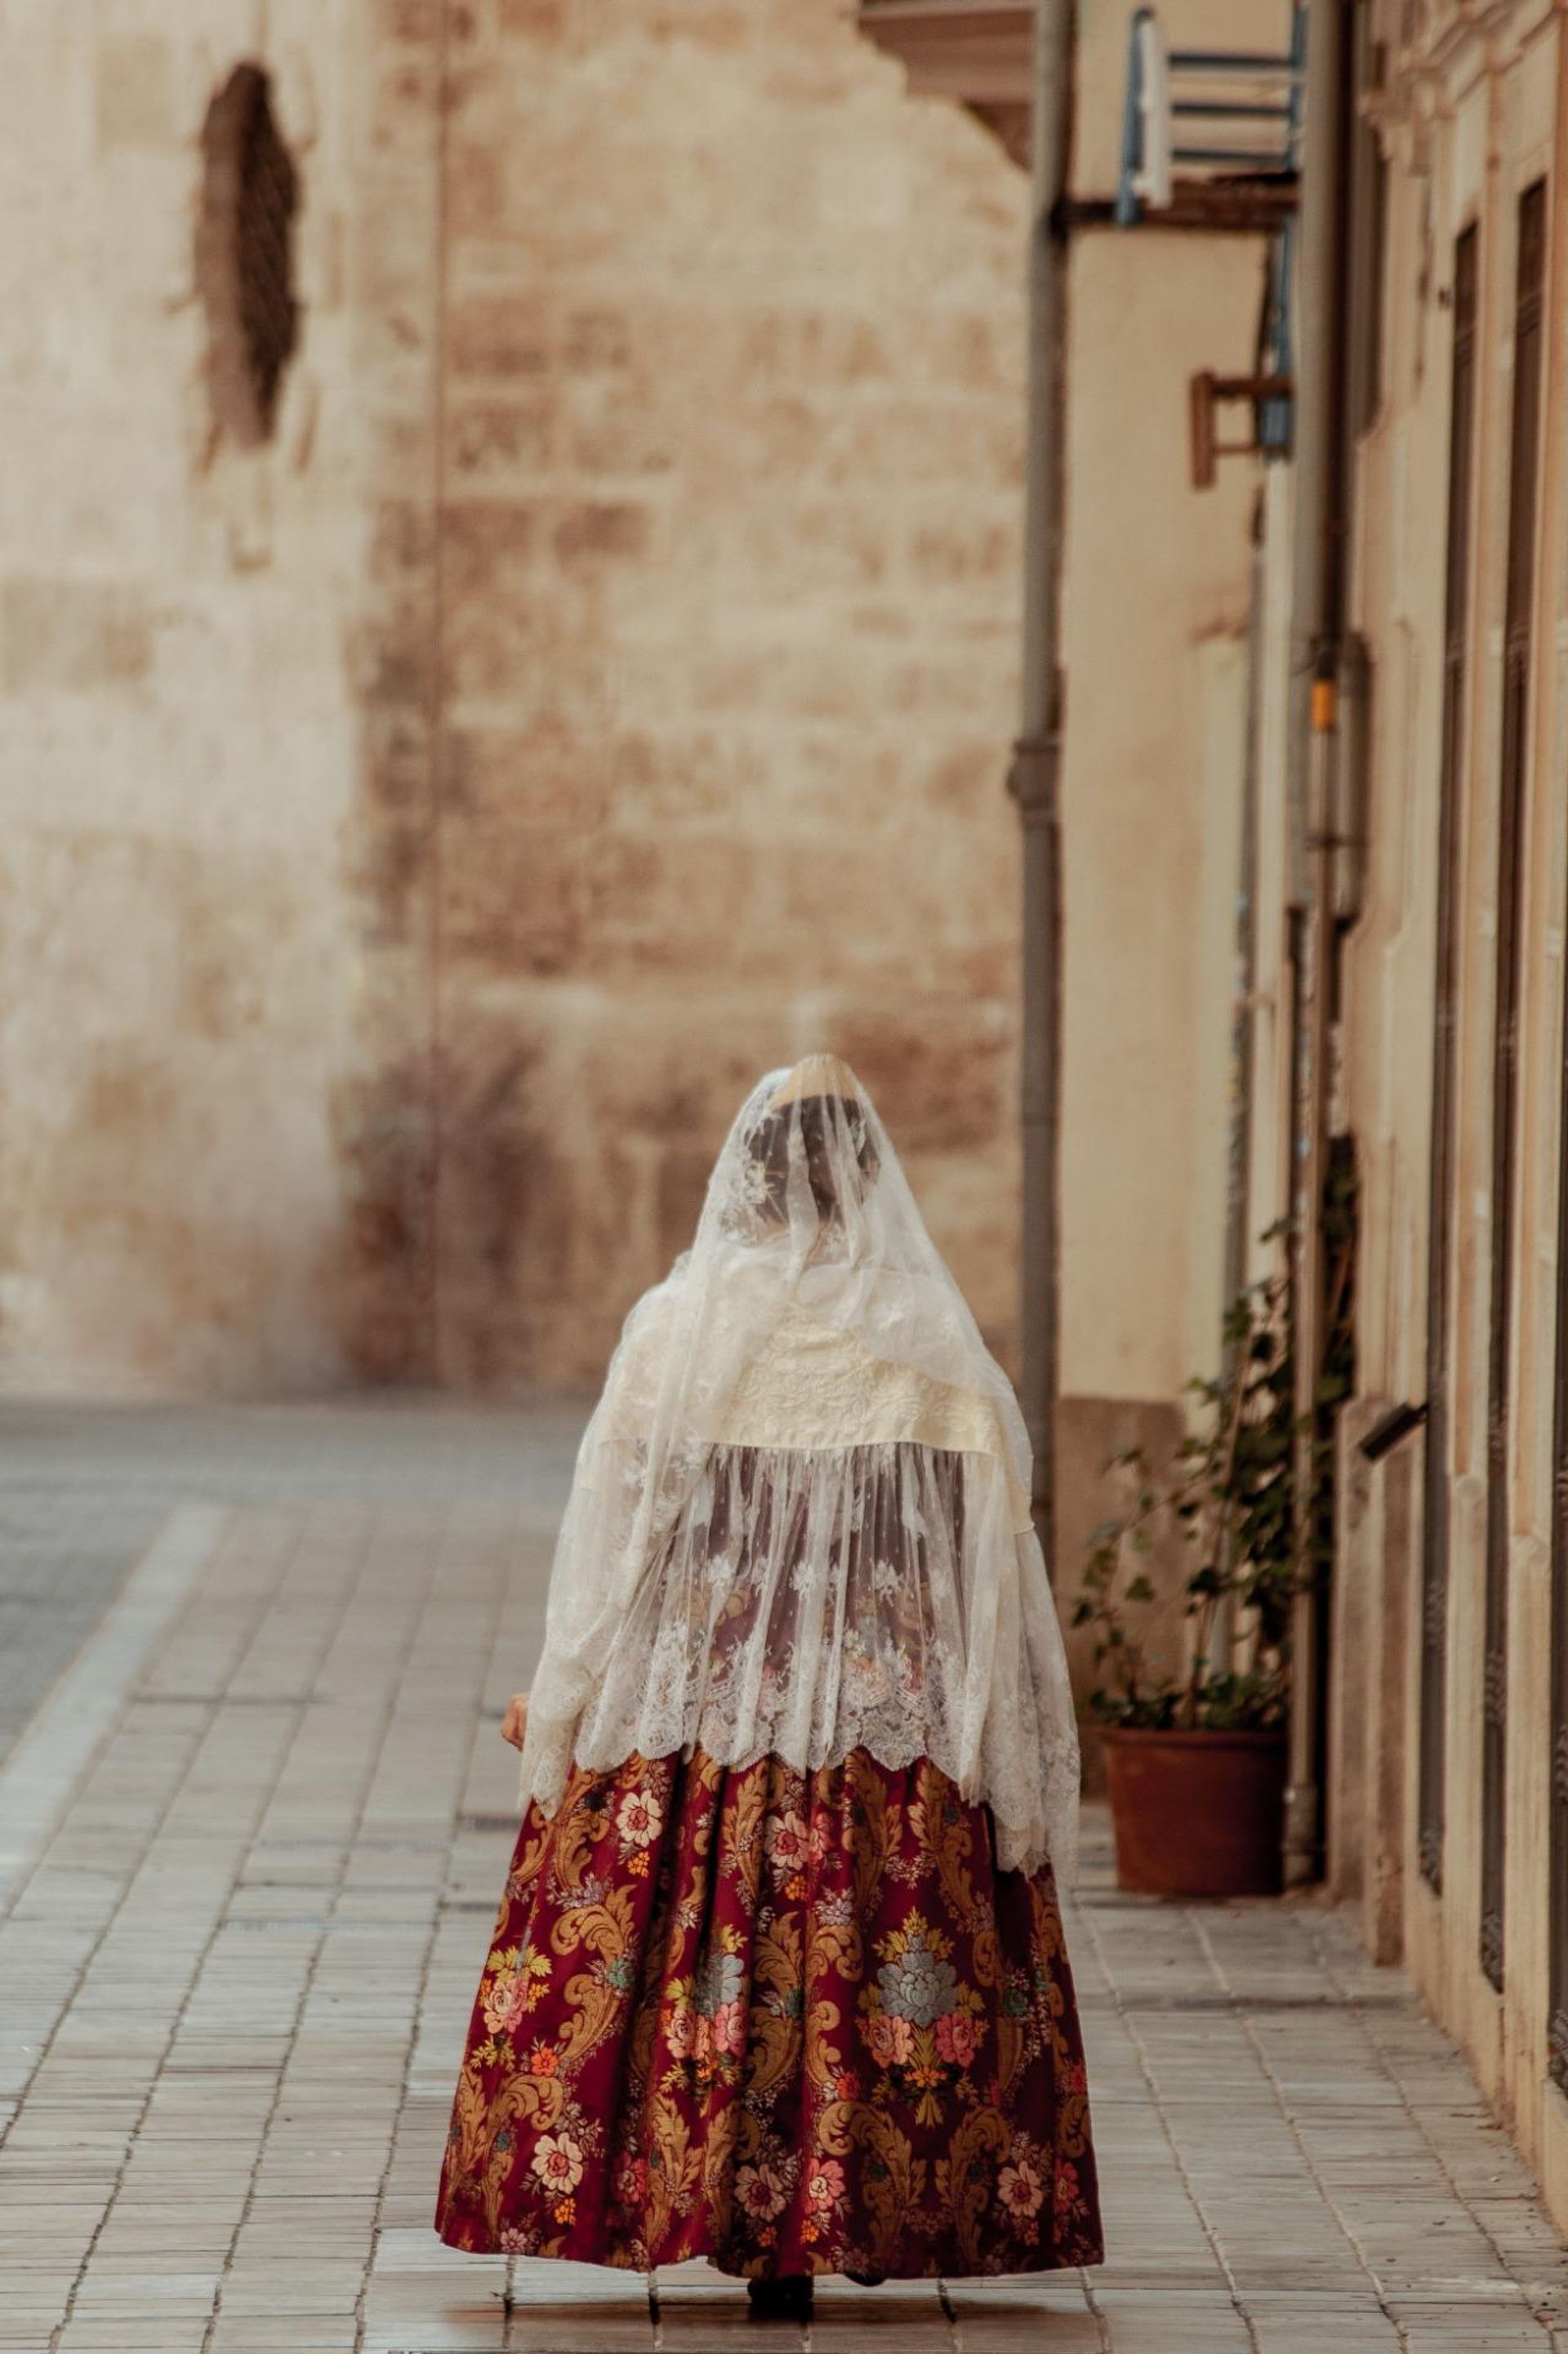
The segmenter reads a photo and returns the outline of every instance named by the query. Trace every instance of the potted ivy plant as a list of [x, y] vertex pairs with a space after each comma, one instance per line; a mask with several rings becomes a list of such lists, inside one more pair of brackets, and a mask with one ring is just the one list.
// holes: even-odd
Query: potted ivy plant
[[[1154, 1893], [1211, 1896], [1277, 1893], [1280, 1886], [1292, 1601], [1301, 1583], [1298, 1447], [1283, 1273], [1251, 1286], [1226, 1317], [1224, 1371], [1187, 1384], [1199, 1402], [1193, 1424], [1167, 1461], [1152, 1469], [1139, 1447], [1121, 1451], [1107, 1466], [1126, 1490], [1123, 1507], [1092, 1533], [1073, 1625], [1091, 1629], [1097, 1682], [1088, 1705], [1102, 1730], [1120, 1887]], [[1185, 1670], [1174, 1675], [1156, 1668], [1137, 1621], [1158, 1599], [1145, 1560], [1158, 1534], [1178, 1532], [1190, 1564], [1181, 1588], [1188, 1629]]]

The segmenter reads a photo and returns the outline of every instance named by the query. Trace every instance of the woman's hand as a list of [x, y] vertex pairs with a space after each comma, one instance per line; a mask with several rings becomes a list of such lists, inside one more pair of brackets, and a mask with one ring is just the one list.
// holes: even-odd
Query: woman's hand
[[525, 1734], [530, 1695], [525, 1691], [513, 1695], [501, 1726], [502, 1736], [514, 1746], [521, 1750]]

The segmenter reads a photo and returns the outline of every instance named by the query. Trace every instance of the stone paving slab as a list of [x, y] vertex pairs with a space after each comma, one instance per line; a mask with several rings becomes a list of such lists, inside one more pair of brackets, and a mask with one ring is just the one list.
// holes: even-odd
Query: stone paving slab
[[1103, 2269], [1029, 2280], [822, 2286], [810, 2327], [750, 2324], [742, 2289], [699, 2264], [643, 2277], [585, 2267], [460, 2256], [437, 2242], [429, 2221], [451, 2087], [512, 1840], [514, 1763], [495, 1727], [535, 1654], [551, 1537], [571, 1454], [558, 1421], [536, 1436], [512, 1419], [503, 1476], [471, 1478], [483, 1448], [424, 1434], [414, 1416], [400, 1472], [372, 1479], [355, 1442], [333, 1495], [331, 1418], [297, 1498], [276, 1470], [237, 1497], [239, 1445], [167, 1513], [149, 1552], [0, 1768], [0, 2349], [75, 2354], [591, 2354], [768, 2345], [1067, 2354], [1568, 2354], [1568, 2259], [1464, 2068], [1395, 1975], [1372, 1969], [1343, 1925], [1318, 1904], [1160, 1907], [1114, 1891], [1103, 1824], [1092, 1817], [1067, 1930], [1085, 2015], [1110, 2254]]
[[516, 1496], [555, 1489], [565, 1475], [582, 1420], [580, 1409], [553, 1402], [529, 1411], [524, 1436], [516, 1413], [396, 1393], [322, 1405], [130, 1404], [0, 1399], [0, 1759], [5, 1755], [53, 1680], [66, 1669], [176, 1502], [252, 1503], [283, 1498]]

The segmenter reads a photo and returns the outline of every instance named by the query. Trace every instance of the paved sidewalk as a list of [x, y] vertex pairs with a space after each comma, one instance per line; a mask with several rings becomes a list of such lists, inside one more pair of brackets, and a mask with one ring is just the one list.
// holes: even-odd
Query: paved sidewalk
[[[558, 1421], [542, 1423], [520, 1469], [515, 1418], [505, 1432], [507, 1477], [475, 1479], [464, 1442], [453, 1475], [362, 1477], [345, 1455], [331, 1497], [332, 1415], [321, 1410], [322, 1460], [289, 1500], [232, 1500], [232, 1478], [190, 1476], [156, 1538], [0, 1769], [0, 2347], [71, 2354], [609, 2354], [618, 2349], [802, 2346], [799, 2326], [748, 2324], [743, 2291], [699, 2265], [641, 2278], [455, 2254], [430, 2230], [437, 2166], [462, 2036], [512, 1842], [513, 1762], [494, 1727], [536, 1648], [551, 1530], [570, 1455]], [[1568, 2346], [1568, 2261], [1460, 2064], [1394, 1976], [1372, 1970], [1337, 1919], [1315, 1905], [1163, 1908], [1116, 1894], [1098, 1824], [1067, 1929], [1084, 2008], [1111, 2255], [1103, 2270], [1026, 2282], [821, 2289], [809, 2344], [1074, 2354], [1495, 2354]], [[408, 1419], [403, 1469], [420, 1450]]]
[[46, 1401], [0, 1401], [0, 1758], [5, 1755], [50, 1681], [64, 1669], [177, 1500], [196, 1497], [236, 1502], [349, 1496], [378, 1500], [530, 1495], [565, 1477], [582, 1413], [556, 1404], [529, 1415], [525, 1445], [517, 1412], [387, 1394], [334, 1405], [84, 1405]]

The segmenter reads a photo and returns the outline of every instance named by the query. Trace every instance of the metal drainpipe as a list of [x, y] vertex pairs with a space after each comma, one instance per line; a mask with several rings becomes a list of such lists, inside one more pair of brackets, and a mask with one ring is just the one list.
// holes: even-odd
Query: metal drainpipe
[[[1229, 1108], [1226, 1155], [1226, 1214], [1221, 1309], [1222, 1328], [1247, 1283], [1251, 1215], [1256, 968], [1256, 908], [1266, 550], [1261, 492], [1255, 506], [1250, 559], [1246, 685], [1241, 822], [1234, 913], [1234, 960], [1230, 1043]], [[1226, 1595], [1216, 1605], [1212, 1634], [1213, 1665], [1228, 1669], [1233, 1665], [1237, 1632], [1233, 1599]], [[1236, 1369], [1239, 1344], [1227, 1338], [1222, 1340], [1221, 1378], [1228, 1383]]]
[[[1310, 1531], [1314, 1416], [1324, 1345], [1322, 1201], [1328, 1160], [1335, 945], [1334, 823], [1339, 734], [1338, 695], [1342, 614], [1345, 451], [1341, 317], [1345, 251], [1347, 16], [1344, 0], [1310, 0], [1308, 18], [1296, 377], [1289, 770], [1290, 896], [1300, 914], [1294, 1058], [1294, 1247], [1292, 1271], [1298, 1485], [1303, 1546]], [[1286, 1884], [1298, 1885], [1319, 1877], [1322, 1866], [1323, 1619], [1320, 1593], [1303, 1586], [1292, 1615], [1292, 1692], [1284, 1851]]]
[[[1256, 985], [1256, 909], [1262, 671], [1264, 659], [1265, 547], [1260, 493], [1255, 512], [1249, 568], [1249, 599], [1242, 809], [1234, 921], [1234, 971], [1231, 1039], [1230, 1117], [1227, 1152], [1227, 1211], [1221, 1314], [1226, 1317], [1246, 1284], [1250, 1237], [1255, 1000]], [[1227, 1365], [1235, 1354], [1234, 1342], [1226, 1350]]]
[[1055, 1574], [1055, 1410], [1059, 1384], [1060, 1097], [1061, 1093], [1062, 886], [1059, 788], [1064, 711], [1060, 631], [1060, 586], [1064, 525], [1067, 308], [1065, 201], [1072, 126], [1075, 0], [1035, 0], [1032, 125], [1032, 206], [1029, 258], [1029, 355], [1021, 729], [1008, 778], [1021, 814], [1023, 879], [1022, 1354], [1022, 1401], [1033, 1456], [1033, 1517], [1049, 1570]]

